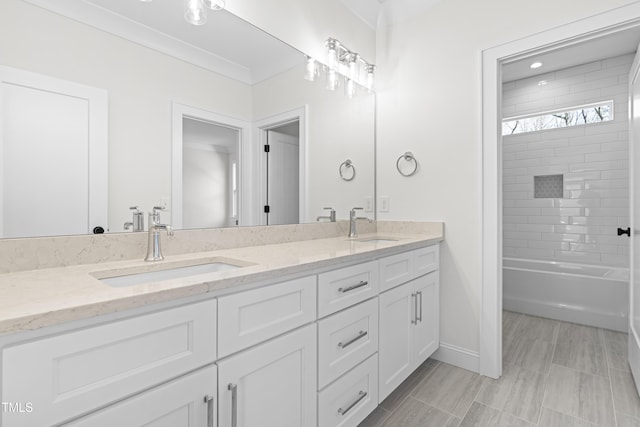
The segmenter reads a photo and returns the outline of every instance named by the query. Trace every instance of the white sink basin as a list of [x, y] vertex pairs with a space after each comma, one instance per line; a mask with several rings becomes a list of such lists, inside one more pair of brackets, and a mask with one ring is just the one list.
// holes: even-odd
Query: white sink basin
[[124, 287], [167, 280], [187, 277], [202, 274], [218, 272], [237, 269], [244, 267], [241, 265], [236, 265], [221, 261], [215, 261], [197, 265], [172, 267], [151, 271], [133, 273], [115, 272], [107, 277], [98, 278], [101, 282], [114, 287]]
[[369, 243], [385, 243], [396, 242], [399, 240], [397, 239], [382, 237], [365, 237], [367, 238], [354, 239], [358, 242]]

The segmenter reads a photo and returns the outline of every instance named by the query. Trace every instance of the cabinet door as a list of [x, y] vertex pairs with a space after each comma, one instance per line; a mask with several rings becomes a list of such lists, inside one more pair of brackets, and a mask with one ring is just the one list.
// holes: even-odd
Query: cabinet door
[[408, 283], [381, 294], [379, 298], [379, 381], [380, 392], [379, 397], [380, 402], [386, 397], [413, 371], [412, 358], [413, 349], [412, 344], [413, 322], [415, 318], [415, 294], [412, 294], [412, 285]]
[[426, 360], [439, 347], [439, 273], [436, 271], [420, 277], [411, 282], [413, 287], [412, 292], [417, 300], [416, 322], [413, 328], [414, 344], [414, 359], [413, 368], [416, 368]]
[[219, 362], [219, 421], [221, 426], [230, 427], [262, 427], [267, 426], [290, 427], [308, 427], [315, 426], [317, 413], [316, 390], [316, 364], [317, 360], [316, 325], [309, 325], [232, 356]]
[[125, 426], [165, 427], [214, 427], [216, 423], [215, 403], [216, 383], [216, 366], [213, 365], [179, 378], [119, 403], [65, 425], [69, 427], [102, 427]]

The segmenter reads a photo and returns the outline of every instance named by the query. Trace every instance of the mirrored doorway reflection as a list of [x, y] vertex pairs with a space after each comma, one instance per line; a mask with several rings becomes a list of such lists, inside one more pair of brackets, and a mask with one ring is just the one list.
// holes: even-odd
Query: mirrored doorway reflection
[[183, 187], [182, 198], [182, 213], [183, 227], [188, 229], [199, 228], [229, 227], [238, 225], [239, 209], [239, 187], [238, 183], [239, 159], [240, 129], [223, 126], [213, 123], [185, 117], [183, 121], [182, 183]]
[[265, 212], [267, 225], [296, 224], [300, 222], [299, 209], [299, 184], [300, 178], [299, 155], [300, 151], [299, 120], [296, 120], [267, 130], [267, 142], [265, 152], [266, 176], [266, 207]]

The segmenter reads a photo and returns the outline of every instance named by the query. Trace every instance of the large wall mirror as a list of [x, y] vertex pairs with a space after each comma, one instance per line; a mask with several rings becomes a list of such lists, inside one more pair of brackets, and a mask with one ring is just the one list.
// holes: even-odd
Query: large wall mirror
[[[184, 21], [184, 1], [92, 0], [1, 0], [0, 11], [0, 237], [27, 237], [91, 233], [97, 225], [107, 232], [131, 232], [135, 227], [133, 206], [147, 214], [155, 206], [165, 207], [161, 220], [180, 228], [195, 228], [316, 222], [327, 206], [336, 209], [338, 219], [346, 219], [353, 206], [371, 206], [374, 195], [374, 96], [361, 89], [353, 99], [346, 96], [342, 87], [328, 92], [322, 78], [312, 82], [304, 80], [304, 54], [226, 11], [209, 12], [207, 24], [194, 26]], [[345, 172], [350, 181], [339, 174], [347, 159], [353, 167]]]

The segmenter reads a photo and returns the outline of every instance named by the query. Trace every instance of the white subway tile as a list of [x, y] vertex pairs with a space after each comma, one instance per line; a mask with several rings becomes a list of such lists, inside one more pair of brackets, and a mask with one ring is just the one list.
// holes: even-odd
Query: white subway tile
[[502, 179], [502, 183], [505, 184], [512, 184], [516, 183], [516, 176], [503, 176]]
[[601, 89], [593, 89], [576, 93], [572, 93], [568, 95], [562, 95], [555, 97], [555, 101], [556, 105], [566, 107], [568, 108], [576, 105], [581, 104], [597, 102], [601, 97]]
[[559, 233], [541, 233], [541, 240], [554, 241], [578, 242], [584, 241], [584, 235], [579, 234]]
[[571, 127], [545, 130], [540, 132], [543, 140], [550, 140], [581, 137], [585, 135], [585, 126], [575, 126]]
[[622, 55], [606, 59], [602, 61], [602, 68], [604, 69], [616, 67], [622, 65], [627, 65], [627, 70], [625, 74], [629, 73], [630, 68], [635, 56], [636, 55], [632, 53], [628, 53], [630, 54]]
[[[531, 186], [533, 185], [533, 176], [529, 175], [517, 175], [519, 176], [515, 176], [515, 182], [521, 184], [528, 184]], [[532, 188], [534, 188], [533, 187], [529, 187]]]
[[600, 61], [593, 62], [557, 71], [555, 73], [556, 78], [564, 78], [571, 77], [575, 76], [584, 78], [584, 74], [602, 69], [602, 62]]
[[552, 233], [554, 225], [550, 224], [516, 224], [515, 231], [529, 232]]
[[[524, 133], [511, 135], [507, 135], [503, 137], [503, 148], [506, 148], [507, 145], [511, 146], [512, 145], [517, 145], [519, 150], [522, 148], [521, 144], [539, 141], [541, 140], [541, 134], [538, 132], [532, 132], [528, 133]], [[526, 146], [522, 146], [525, 148], [526, 150]]]
[[615, 226], [619, 223], [617, 217], [596, 217], [572, 216], [569, 220], [569, 225], [602, 225]]
[[554, 156], [554, 148], [547, 148], [545, 149], [531, 150], [523, 151], [515, 153], [515, 158], [518, 159], [545, 158], [549, 157]]
[[578, 172], [571, 172], [564, 175], [564, 182], [582, 182], [586, 180], [596, 180], [601, 178], [601, 171], [597, 170], [596, 171]]
[[508, 161], [508, 164], [509, 168], [518, 168], [533, 167], [540, 166], [541, 164], [541, 159], [539, 158], [531, 158], [533, 159], [528, 159], [516, 160]]
[[511, 207], [515, 207], [515, 200], [508, 200], [506, 199], [502, 201], [502, 204], [504, 208]]
[[[516, 81], [511, 81], [513, 82], [503, 83], [502, 87], [503, 93], [507, 92], [515, 88], [516, 87], [515, 82]], [[618, 65], [617, 63], [616, 65]]]
[[507, 224], [503, 223], [503, 231], [515, 231], [516, 224]]
[[554, 207], [554, 199], [547, 199], [537, 198], [539, 199], [519, 200], [515, 201], [515, 207], [537, 207], [542, 208], [547, 207], [549, 208]]
[[[600, 144], [600, 149], [602, 152], [617, 151], [624, 151], [628, 153], [629, 149], [629, 145], [628, 141], [614, 141], [612, 142], [608, 142]], [[616, 137], [614, 134], [614, 138]]]
[[503, 249], [503, 255], [506, 256], [511, 257], [515, 257], [516, 255], [515, 248], [504, 246]]
[[585, 226], [579, 225], [554, 225], [554, 233], [579, 234], [587, 234], [600, 231], [598, 227]]
[[612, 198], [610, 199], [603, 199], [602, 203], [602, 207], [607, 208], [620, 208], [618, 207], [628, 208], [629, 206], [629, 199], [621, 198]]
[[[584, 82], [574, 84], [570, 85], [570, 93], [583, 93], [591, 91], [618, 85], [618, 79], [617, 75], [609, 73], [600, 74], [596, 73], [591, 73], [591, 78], [587, 77]], [[601, 96], [601, 92], [597, 95]]]
[[520, 175], [522, 174], [522, 170], [519, 168], [508, 168], [504, 167], [502, 173], [503, 171], [503, 176], [511, 176]]
[[516, 256], [526, 258], [541, 259], [539, 258], [546, 259], [553, 259], [554, 255], [554, 250], [550, 249], [523, 248], [516, 248], [515, 253], [516, 251]]
[[562, 241], [529, 241], [529, 248], [544, 249], [561, 250], [566, 251], [571, 250], [571, 243]]
[[595, 144], [588, 144], [576, 146], [573, 146], [558, 148], [555, 149], [555, 155], [561, 156], [565, 155], [569, 155], [581, 153], [585, 154], [588, 153], [595, 153], [601, 151], [601, 144], [593, 143]]
[[529, 193], [531, 192], [503, 192], [503, 198], [510, 200], [526, 200], [531, 198], [532, 196], [533, 195]]
[[623, 255], [628, 256], [630, 253], [630, 248], [627, 244], [627, 246], [618, 245], [618, 255]]
[[597, 190], [600, 194], [602, 198], [629, 198], [629, 193], [628, 189], [604, 189], [602, 190]]
[[570, 191], [583, 190], [584, 188], [584, 184], [580, 182], [572, 182], [570, 183], [565, 183], [564, 186], [565, 192]]
[[532, 175], [546, 175], [563, 174], [569, 171], [569, 167], [566, 165], [552, 165], [548, 166], [530, 167], [527, 170], [528, 173]]
[[599, 198], [595, 199], [555, 199], [555, 204], [554, 202], [555, 207], [562, 208], [567, 208], [590, 207], [601, 207], [601, 202]]
[[585, 242], [591, 244], [614, 245], [626, 244], [629, 239], [627, 236], [617, 236], [616, 233], [611, 233], [608, 235], [589, 234], [585, 236]]
[[628, 151], [612, 151], [599, 153], [595, 153], [585, 154], [584, 157], [586, 162], [594, 162], [614, 160], [628, 159]]
[[[557, 72], [546, 73], [537, 75], [533, 77], [522, 79], [515, 81], [515, 85], [516, 89], [521, 88], [531, 88], [538, 87], [538, 82], [542, 80], [552, 81], [557, 78]], [[588, 70], [591, 71], [596, 71], [594, 70]]]
[[582, 154], [574, 154], [576, 155], [562, 156], [556, 156], [550, 157], [546, 159], [542, 159], [541, 165], [547, 164], [552, 165], [571, 164], [576, 163], [580, 164], [585, 162], [586, 155]]
[[507, 138], [513, 138], [511, 137], [504, 137], [503, 139], [502, 150], [503, 153], [518, 152], [522, 151], [527, 150], [528, 147], [527, 142], [522, 141], [516, 142], [512, 140], [508, 141], [507, 142]]
[[622, 170], [614, 170], [602, 171], [601, 175], [603, 180], [616, 179], [628, 179], [629, 176], [628, 169], [624, 169]]
[[584, 208], [540, 208], [540, 216], [557, 216], [561, 217], [570, 216], [584, 216]]
[[571, 164], [569, 168], [572, 172], [591, 171], [598, 171], [610, 169], [618, 169], [618, 165], [617, 161], [602, 161], [600, 162], [590, 162]]
[[[618, 189], [624, 189], [628, 188], [628, 179], [603, 179], [599, 180], [589, 180], [585, 181], [585, 190], [595, 190]], [[602, 174], [604, 175], [605, 170]]]
[[506, 192], [523, 192], [529, 191], [531, 190], [531, 186], [527, 184], [503, 184], [503, 191]]
[[532, 240], [540, 240], [541, 236], [539, 232], [530, 232], [508, 231], [504, 231], [503, 236], [505, 239], [520, 240], [524, 239], [529, 241]]
[[569, 223], [569, 217], [547, 216], [528, 216], [528, 223], [535, 224], [555, 224], [560, 225]]
[[[578, 145], [603, 143], [619, 141], [620, 139], [613, 134], [618, 132], [612, 132], [609, 134], [605, 133], [597, 134], [585, 134], [582, 136], [577, 136], [570, 138], [569, 142], [571, 146]], [[582, 126], [583, 128], [586, 126]]]
[[585, 208], [585, 216], [613, 216], [617, 217], [620, 216], [624, 216], [628, 214], [628, 209], [624, 208]]
[[516, 108], [515, 104], [513, 105], [506, 105], [503, 103], [502, 107], [502, 111], [503, 117], [508, 117], [514, 115], [516, 112]]
[[504, 215], [513, 216], [535, 216], [540, 215], [543, 208], [525, 207], [527, 208], [504, 208], [503, 211]]
[[[585, 135], [596, 135], [611, 134], [615, 132], [628, 131], [628, 126], [626, 122], [611, 122], [597, 123], [585, 125], [581, 126], [585, 129]], [[609, 138], [608, 135], [603, 138]], [[600, 142], [606, 142], [605, 140]]]
[[514, 248], [524, 248], [528, 247], [528, 240], [524, 239], [504, 239], [503, 244], [505, 246], [511, 247]]
[[556, 148], [569, 147], [569, 138], [561, 138], [557, 139], [545, 139], [540, 141], [536, 143], [529, 143], [529, 149], [552, 148]]
[[505, 167], [509, 166], [507, 165], [509, 164], [505, 162], [516, 160], [516, 154], [520, 154], [519, 153], [511, 152], [507, 152], [502, 154], [502, 159]]
[[502, 219], [504, 224], [518, 224], [527, 223], [529, 219], [529, 217], [523, 216], [517, 216], [503, 215]]

